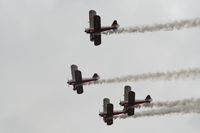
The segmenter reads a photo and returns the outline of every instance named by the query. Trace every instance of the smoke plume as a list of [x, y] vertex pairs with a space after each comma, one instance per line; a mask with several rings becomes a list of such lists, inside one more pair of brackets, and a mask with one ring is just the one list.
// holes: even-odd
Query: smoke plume
[[180, 101], [164, 102], [158, 102], [160, 103], [156, 105], [159, 107], [162, 106], [162, 108], [155, 109], [139, 112], [132, 116], [123, 115], [119, 116], [114, 117], [116, 118], [120, 118], [124, 119], [130, 117], [138, 118], [139, 117], [143, 117], [156, 116], [160, 116], [169, 114], [173, 114], [177, 113], [181, 114], [192, 113], [200, 113], [200, 99], [187, 99], [185, 100]]
[[200, 99], [196, 99], [196, 100], [193, 98], [189, 98], [191, 99], [187, 99], [172, 101], [158, 102], [156, 102], [152, 103], [152, 106], [155, 107], [169, 107], [169, 108], [177, 106], [183, 106], [187, 105], [191, 103], [193, 103], [199, 100], [200, 102]]
[[109, 31], [102, 33], [108, 35], [110, 34], [112, 34], [116, 33], [114, 34], [129, 33], [142, 33], [147, 32], [162, 31], [160, 30], [165, 31], [180, 30], [184, 28], [191, 28], [200, 26], [200, 18], [198, 17], [193, 19], [188, 19], [176, 21], [160, 24], [146, 25], [140, 26], [136, 26], [124, 28], [120, 28], [114, 31]]
[[135, 75], [131, 75], [119, 77], [117, 77], [109, 79], [103, 79], [93, 82], [88, 83], [88, 85], [91, 84], [106, 84], [115, 83], [128, 82], [135, 81], [133, 82], [145, 81], [149, 80], [152, 81], [163, 80], [165, 81], [185, 79], [196, 79], [200, 78], [200, 68], [196, 68], [192, 69], [185, 69], [177, 71], [159, 72], [151, 73], [147, 73]]

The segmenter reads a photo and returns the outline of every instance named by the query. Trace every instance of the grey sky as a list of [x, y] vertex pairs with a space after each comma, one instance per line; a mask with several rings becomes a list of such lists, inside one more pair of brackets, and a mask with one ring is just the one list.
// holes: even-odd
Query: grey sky
[[199, 0], [173, 0], [163, 1], [159, 0], [149, 1], [143, 0], [105, 1], [80, 0], [74, 1], [70, 0], [66, 1], [62, 0], [21, 0], [17, 1], [13, 0], [0, 0], [0, 94], [0, 132], [3, 133], [56, 133], [73, 132], [77, 133], [82, 132], [116, 132], [118, 133], [126, 131], [141, 132], [169, 133], [167, 132], [199, 133], [199, 114], [175, 115], [166, 115], [166, 116], [123, 119], [115, 120], [113, 125], [109, 127], [99, 118], [98, 111], [102, 109], [102, 101], [104, 97], [109, 97], [114, 104], [114, 109], [121, 109], [118, 104], [119, 100], [123, 98], [123, 87], [127, 84], [131, 85], [136, 93], [136, 98], [143, 98], [148, 94], [152, 95], [153, 101], [171, 100], [175, 100], [193, 97], [200, 98], [199, 80], [193, 80], [165, 81], [153, 82], [149, 81], [136, 83], [132, 82], [106, 85], [93, 85], [84, 87], [84, 95], [77, 95], [71, 88], [67, 86], [66, 81], [71, 78], [70, 67], [71, 64], [77, 64], [82, 71], [83, 77], [92, 76], [95, 71], [103, 78], [109, 78], [122, 76], [130, 74], [138, 74], [142, 73], [172, 70], [186, 69], [200, 66], [200, 62], [199, 58], [200, 54], [199, 38], [200, 30], [199, 28], [184, 29], [179, 31], [165, 31], [145, 33], [110, 35], [111, 36], [102, 35], [102, 45], [95, 47], [89, 40], [89, 35], [84, 33], [84, 29], [88, 27], [88, 10], [95, 9], [102, 19], [102, 25], [110, 25], [114, 19], [117, 19], [119, 24], [123, 27], [146, 24], [161, 23], [182, 19], [200, 17]]

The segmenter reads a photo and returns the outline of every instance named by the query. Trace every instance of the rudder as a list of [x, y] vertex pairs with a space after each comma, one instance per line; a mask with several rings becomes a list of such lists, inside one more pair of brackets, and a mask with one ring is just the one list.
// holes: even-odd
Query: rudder
[[114, 27], [114, 31], [115, 30], [119, 27], [119, 23], [118, 25], [117, 20], [114, 20], [111, 26]]
[[151, 101], [152, 99], [150, 95], [146, 95], [148, 96], [144, 99], [147, 100]]

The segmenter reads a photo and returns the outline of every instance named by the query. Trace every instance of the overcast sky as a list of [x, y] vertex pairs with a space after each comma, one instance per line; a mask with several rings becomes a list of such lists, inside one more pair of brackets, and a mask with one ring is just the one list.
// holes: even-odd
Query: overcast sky
[[[114, 84], [94, 85], [84, 86], [84, 94], [78, 96], [66, 82], [71, 78], [70, 64], [77, 64], [82, 73], [83, 77], [91, 77], [95, 72], [99, 74], [101, 78], [110, 78], [133, 74], [162, 71], [185, 69], [189, 68], [200, 67], [200, 48], [199, 44], [200, 40], [200, 27], [175, 31], [165, 31], [142, 33], [137, 33], [114, 35], [102, 35], [102, 44], [96, 48], [89, 40], [89, 35], [83, 32], [89, 26], [88, 21], [88, 13], [90, 9], [94, 9], [101, 17], [102, 25], [110, 25], [115, 18], [121, 27], [134, 26], [146, 24], [163, 23], [181, 19], [187, 19], [200, 17], [200, 0], [156, 0], [152, 1], [142, 0], [125, 0], [121, 1], [111, 0], [110, 1], [104, 0], [99, 1], [87, 0], [0, 0], [0, 111], [0, 133], [58, 133], [75, 132], [73, 133], [88, 132], [107, 133], [114, 132], [119, 133], [127, 131], [144, 133], [149, 132], [160, 133], [179, 132], [186, 133], [190, 132], [195, 133], [199, 133], [200, 129], [200, 114], [175, 114], [160, 116], [137, 118], [120, 119], [114, 120], [113, 126], [107, 126], [98, 115], [99, 111], [102, 111], [102, 101], [104, 97], [108, 97], [114, 105], [115, 110], [123, 109], [118, 105], [119, 101], [123, 99], [123, 87], [128, 84], [136, 93], [136, 98], [140, 99], [145, 98], [147, 94], [151, 95], [154, 101], [176, 100], [193, 97], [200, 98], [200, 80], [157, 81], [153, 82], [149, 81], [133, 83], [133, 82]], [[136, 108], [136, 112], [141, 111]]]

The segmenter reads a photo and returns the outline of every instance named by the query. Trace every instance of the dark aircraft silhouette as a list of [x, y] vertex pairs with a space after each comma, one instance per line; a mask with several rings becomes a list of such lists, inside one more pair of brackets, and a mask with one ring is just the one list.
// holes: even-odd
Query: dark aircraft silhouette
[[112, 103], [109, 102], [111, 101], [107, 98], [104, 98], [103, 101], [103, 112], [101, 112], [100, 111], [99, 116], [103, 117], [104, 122], [108, 124], [106, 125], [112, 125], [113, 123], [113, 116], [125, 113], [125, 111], [121, 110], [123, 111], [113, 111], [113, 107], [114, 108]]
[[134, 115], [135, 111], [136, 106], [137, 107], [140, 107], [141, 105], [148, 106], [149, 103], [149, 106], [152, 100], [153, 99], [149, 96], [151, 95], [147, 95], [147, 97], [143, 100], [136, 100], [135, 97], [135, 92], [131, 91], [131, 87], [129, 86], [125, 86], [124, 89], [124, 101], [120, 101], [120, 103], [119, 104], [125, 108], [123, 109], [125, 113], [127, 113], [128, 116]]
[[116, 30], [119, 26], [116, 20], [114, 20], [111, 26], [107, 26], [101, 27], [101, 20], [100, 16], [96, 15], [96, 11], [92, 10], [90, 10], [89, 13], [89, 23], [90, 27], [86, 29], [85, 30], [86, 33], [90, 34], [90, 41], [94, 41], [94, 45], [97, 46], [101, 44], [101, 32], [109, 30]]
[[75, 65], [71, 65], [71, 68], [72, 80], [68, 80], [68, 82], [67, 82], [69, 85], [73, 85], [73, 90], [78, 92], [76, 93], [78, 94], [82, 94], [83, 92], [83, 84], [88, 82], [95, 81], [96, 81], [100, 78], [97, 73], [93, 73], [95, 74], [90, 78], [82, 78], [82, 75], [80, 70], [77, 69], [79, 68]]

